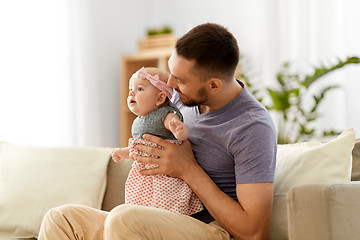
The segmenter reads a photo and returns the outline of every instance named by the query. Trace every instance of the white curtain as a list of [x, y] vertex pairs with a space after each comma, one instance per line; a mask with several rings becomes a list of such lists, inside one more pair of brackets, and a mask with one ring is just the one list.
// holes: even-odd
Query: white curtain
[[[0, 21], [1, 27], [0, 54], [0, 140], [22, 144], [68, 146], [117, 146], [118, 138], [118, 92], [120, 48], [128, 46], [119, 41], [118, 27], [112, 26], [109, 22], [115, 25], [119, 22], [128, 23], [119, 20], [123, 16], [115, 14], [116, 9], [102, 1], [74, 0], [36, 0], [32, 1], [20, 0], [0, 1]], [[106, 16], [117, 17], [111, 20]], [[111, 15], [106, 11], [115, 11]], [[116, 0], [113, 4], [120, 4]]]
[[[265, 12], [268, 21], [263, 30], [266, 34], [264, 38], [264, 47], [266, 58], [262, 59], [263, 65], [262, 77], [268, 85], [273, 85], [275, 73], [284, 61], [289, 61], [297, 68], [300, 73], [312, 73], [315, 66], [335, 64], [338, 58], [343, 59], [347, 56], [360, 56], [360, 20], [358, 16], [360, 9], [360, 1], [354, 0], [286, 0], [266, 1], [262, 2], [267, 5]], [[360, 87], [360, 63], [336, 71], [318, 81], [313, 87], [318, 88], [332, 84], [338, 84], [341, 88], [331, 91], [320, 107], [321, 117], [315, 126], [320, 129], [333, 129], [341, 131], [349, 127], [355, 128], [358, 137], [360, 137], [360, 112], [357, 106], [360, 101], [359, 91]]]
[[30, 1], [20, 0], [0, 1], [0, 122], [0, 140], [24, 144], [47, 145], [72, 145], [72, 120], [70, 115], [71, 103], [70, 63], [69, 65], [70, 53], [69, 22], [67, 1], [57, 0], [36, 0]]

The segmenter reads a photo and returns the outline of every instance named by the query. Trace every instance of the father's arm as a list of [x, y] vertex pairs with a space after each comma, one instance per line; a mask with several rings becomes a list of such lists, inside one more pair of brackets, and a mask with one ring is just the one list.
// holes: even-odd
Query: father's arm
[[215, 220], [229, 232], [238, 239], [269, 239], [271, 215], [273, 200], [273, 183], [258, 183], [238, 184], [236, 188], [237, 196], [239, 202], [235, 201], [219, 189], [206, 173], [199, 166], [192, 169], [184, 180], [190, 185], [193, 190], [201, 200]]

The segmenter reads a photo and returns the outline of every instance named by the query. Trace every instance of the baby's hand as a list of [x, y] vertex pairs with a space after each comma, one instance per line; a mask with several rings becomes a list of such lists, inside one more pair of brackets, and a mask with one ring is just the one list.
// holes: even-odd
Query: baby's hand
[[175, 118], [172, 118], [172, 119], [169, 124], [169, 125], [171, 132], [176, 133], [181, 133], [179, 132], [183, 131], [183, 126], [181, 125], [182, 123], [181, 121]]
[[116, 149], [112, 150], [112, 158], [114, 162], [117, 162], [121, 160], [121, 157], [119, 155], [119, 150], [121, 149], [117, 148], [114, 148]]
[[115, 162], [119, 162], [121, 160], [129, 157], [129, 152], [128, 148], [114, 148], [116, 149], [112, 150], [112, 158], [114, 161]]
[[186, 124], [183, 123], [183, 122], [176, 118], [171, 118], [173, 119], [169, 122], [169, 126], [170, 130], [178, 140], [186, 140], [189, 135], [189, 130]]

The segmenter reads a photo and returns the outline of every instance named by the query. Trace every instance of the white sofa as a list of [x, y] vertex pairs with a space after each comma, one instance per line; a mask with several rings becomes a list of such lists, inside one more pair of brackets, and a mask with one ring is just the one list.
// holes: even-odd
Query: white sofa
[[[31, 238], [36, 237], [40, 226], [42, 217], [49, 208], [64, 204], [71, 203], [83, 204], [109, 211], [114, 207], [124, 202], [124, 186], [132, 161], [128, 159], [116, 164], [110, 158], [111, 148], [61, 148], [22, 146], [1, 142], [0, 147], [0, 239], [21, 238]], [[312, 240], [355, 239], [360, 236], [360, 173], [360, 141], [355, 141], [355, 135], [353, 129], [348, 129], [341, 135], [326, 143], [317, 142], [288, 145], [279, 145], [275, 181], [274, 204], [271, 231], [271, 239]]]

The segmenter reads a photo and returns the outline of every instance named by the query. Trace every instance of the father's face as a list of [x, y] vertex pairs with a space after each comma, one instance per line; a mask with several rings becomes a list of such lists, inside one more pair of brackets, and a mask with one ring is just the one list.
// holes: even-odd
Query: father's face
[[194, 73], [195, 60], [188, 60], [180, 56], [174, 51], [171, 56], [168, 62], [169, 67], [170, 71], [170, 76], [168, 80], [167, 85], [175, 89], [179, 94], [180, 99], [183, 104], [187, 106], [196, 106], [206, 104], [208, 100], [208, 94], [205, 85], [206, 82], [200, 80], [199, 76]]

